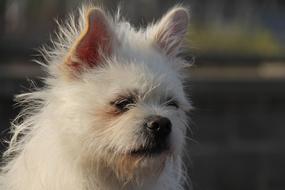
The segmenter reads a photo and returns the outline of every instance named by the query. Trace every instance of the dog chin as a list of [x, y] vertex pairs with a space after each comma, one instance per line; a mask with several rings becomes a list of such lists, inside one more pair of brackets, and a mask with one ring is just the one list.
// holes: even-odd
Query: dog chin
[[140, 148], [131, 150], [126, 154], [122, 155], [118, 160], [120, 161], [116, 163], [117, 165], [116, 172], [119, 178], [124, 180], [139, 181], [143, 179], [145, 180], [146, 178], [155, 179], [158, 177], [165, 167], [167, 159], [171, 157], [171, 152], [169, 148], [160, 148], [156, 147], [150, 148], [142, 147]]

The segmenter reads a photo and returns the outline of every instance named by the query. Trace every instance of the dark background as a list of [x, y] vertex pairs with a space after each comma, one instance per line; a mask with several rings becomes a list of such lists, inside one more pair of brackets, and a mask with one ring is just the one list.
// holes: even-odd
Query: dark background
[[[195, 63], [189, 71], [190, 80], [187, 88], [196, 109], [191, 115], [193, 133], [188, 136], [194, 139], [187, 148], [191, 160], [187, 164], [192, 181], [195, 190], [285, 190], [285, 1], [281, 0], [197, 0], [181, 1], [159, 0], [121, 0], [122, 13], [136, 26], [143, 25], [158, 18], [168, 9], [177, 3], [182, 3], [190, 7], [191, 13], [191, 25], [189, 29], [189, 48], [186, 55], [190, 60], [195, 54]], [[29, 89], [32, 80], [41, 85], [37, 78], [43, 76], [39, 66], [31, 61], [35, 58], [39, 58], [35, 49], [48, 41], [56, 26], [53, 18], [64, 19], [68, 12], [76, 9], [81, 3], [77, 0], [0, 0], [0, 117], [1, 139], [9, 139], [8, 129], [9, 124], [20, 110], [13, 103], [13, 96]], [[102, 0], [101, 4], [113, 13], [116, 9], [119, 1], [111, 0]], [[1, 147], [2, 152], [7, 145], [2, 140]]]

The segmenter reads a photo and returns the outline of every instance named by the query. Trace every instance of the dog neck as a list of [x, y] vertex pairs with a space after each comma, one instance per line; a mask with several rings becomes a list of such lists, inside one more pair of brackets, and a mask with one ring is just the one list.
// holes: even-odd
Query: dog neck
[[[46, 190], [48, 189], [57, 190], [123, 190], [149, 190], [160, 189], [171, 190], [175, 188], [177, 189], [179, 182], [175, 173], [175, 169], [180, 168], [179, 162], [175, 162], [168, 163], [159, 176], [155, 178], [150, 174], [143, 179], [146, 180], [141, 183], [136, 180], [126, 181], [119, 179], [111, 168], [105, 167], [97, 167], [95, 163], [92, 164], [88, 162], [88, 167], [82, 163], [82, 158], [72, 154], [72, 150], [69, 151], [64, 145], [64, 144], [54, 131], [49, 128], [40, 128], [33, 136], [19, 155], [8, 165], [9, 169], [5, 179], [0, 180], [6, 180], [13, 179], [4, 189], [15, 190], [13, 189], [32, 190]], [[50, 141], [42, 141], [43, 137], [50, 137]], [[13, 183], [17, 181], [17, 185]]]

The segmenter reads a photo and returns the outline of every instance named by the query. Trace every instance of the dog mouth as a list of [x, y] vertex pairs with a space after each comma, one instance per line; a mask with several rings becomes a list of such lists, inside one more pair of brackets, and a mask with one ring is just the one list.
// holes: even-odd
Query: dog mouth
[[135, 156], [153, 156], [160, 155], [160, 154], [168, 152], [170, 148], [168, 144], [166, 143], [162, 144], [161, 144], [150, 146], [141, 146], [140, 148], [136, 149], [130, 151], [130, 155]]

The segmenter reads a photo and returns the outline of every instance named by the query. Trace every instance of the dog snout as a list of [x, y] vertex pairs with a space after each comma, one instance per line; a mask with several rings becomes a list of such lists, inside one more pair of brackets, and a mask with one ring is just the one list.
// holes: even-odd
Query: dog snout
[[152, 115], [154, 116], [149, 116], [146, 120], [145, 125], [146, 129], [152, 134], [159, 138], [165, 138], [170, 134], [172, 126], [171, 122], [168, 118], [157, 115]]

